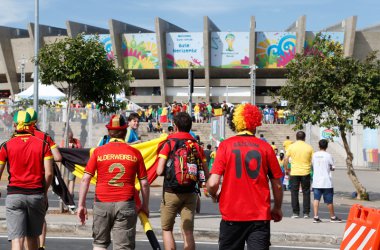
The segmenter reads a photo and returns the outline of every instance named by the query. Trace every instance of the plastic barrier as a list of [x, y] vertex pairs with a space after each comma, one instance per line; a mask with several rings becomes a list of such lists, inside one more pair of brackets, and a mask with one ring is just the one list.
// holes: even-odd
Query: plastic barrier
[[360, 205], [356, 204], [351, 207], [349, 215], [347, 221], [343, 238], [340, 249], [343, 250], [380, 250], [380, 211], [373, 208], [366, 208]]

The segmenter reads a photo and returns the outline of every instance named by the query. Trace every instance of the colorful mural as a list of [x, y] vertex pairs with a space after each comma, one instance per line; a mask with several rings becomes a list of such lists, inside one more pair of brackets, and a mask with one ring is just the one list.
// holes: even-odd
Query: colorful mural
[[102, 44], [104, 44], [105, 49], [107, 53], [107, 59], [115, 59], [112, 43], [111, 38], [109, 34], [101, 34], [100, 36], [99, 34], [99, 39]]
[[380, 150], [379, 133], [379, 129], [375, 129], [365, 128], [363, 130], [363, 141], [362, 139], [363, 147], [363, 156], [364, 160], [368, 165], [370, 167], [380, 167]]
[[256, 32], [256, 65], [260, 68], [282, 68], [295, 57], [296, 33], [294, 32]]
[[[317, 33], [318, 32], [306, 31], [304, 49], [305, 53], [309, 53], [311, 49], [313, 41]], [[322, 35], [325, 35], [330, 36], [331, 40], [337, 42], [338, 42], [343, 45], [344, 41], [344, 32], [322, 32]]]
[[157, 47], [156, 37], [156, 33], [137, 33], [133, 34], [123, 34], [123, 41], [122, 46], [123, 56], [124, 68], [131, 69], [158, 69], [159, 67]]
[[[109, 34], [100, 34], [99, 37], [99, 41], [103, 44], [105, 49], [107, 53], [107, 59], [110, 60], [114, 60], [115, 58], [112, 43], [111, 38]], [[86, 35], [85, 34], [84, 39], [90, 39], [88, 38], [93, 37], [93, 35]]]
[[211, 32], [211, 67], [232, 68], [249, 68], [249, 32]]
[[199, 32], [200, 33], [166, 33], [166, 51], [167, 69], [185, 68], [189, 68], [191, 66], [195, 68], [203, 68], [204, 64], [203, 33]]

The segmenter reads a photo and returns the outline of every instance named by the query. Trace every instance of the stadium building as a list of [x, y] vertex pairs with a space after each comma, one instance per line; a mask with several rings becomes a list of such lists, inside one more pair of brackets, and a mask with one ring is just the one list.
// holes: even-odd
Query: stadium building
[[[238, 103], [251, 100], [253, 94], [257, 104], [272, 104], [271, 92], [281, 87], [286, 81], [284, 66], [298, 53], [309, 48], [313, 39], [318, 31], [307, 31], [306, 16], [302, 16], [283, 31], [270, 32], [256, 30], [255, 16], [250, 18], [250, 30], [243, 32], [223, 32], [206, 16], [203, 21], [203, 32], [189, 32], [160, 18], [155, 18], [155, 30], [149, 30], [115, 20], [109, 20], [109, 29], [100, 28], [70, 21], [66, 21], [66, 29], [40, 25], [40, 46], [51, 43], [66, 36], [74, 37], [82, 32], [88, 35], [98, 34], [101, 41], [104, 45], [109, 58], [115, 58], [116, 65], [132, 71], [136, 80], [131, 84], [132, 94], [129, 98], [134, 102], [140, 104], [162, 104], [168, 101], [188, 101], [188, 69], [193, 67], [195, 74], [195, 85], [194, 102], [221, 102], [225, 100], [232, 103]], [[18, 93], [32, 84], [34, 66], [31, 60], [34, 55], [34, 23], [29, 23], [27, 29], [0, 27], [0, 96], [5, 97]], [[360, 30], [356, 30], [357, 16], [352, 16], [335, 25], [320, 30], [343, 45], [345, 55], [361, 59], [374, 50], [380, 50], [380, 25]]]

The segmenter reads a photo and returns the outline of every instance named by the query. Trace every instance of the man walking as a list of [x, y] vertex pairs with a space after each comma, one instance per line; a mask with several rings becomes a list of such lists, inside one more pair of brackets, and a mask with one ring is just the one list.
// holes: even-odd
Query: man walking
[[[300, 213], [299, 196], [299, 188], [301, 184], [303, 196], [303, 214], [304, 218], [310, 218], [310, 199], [311, 169], [311, 162], [313, 153], [313, 149], [310, 145], [305, 142], [305, 133], [302, 131], [298, 131], [296, 134], [296, 142], [295, 142], [289, 146], [286, 152], [286, 156], [284, 162], [284, 166], [286, 174], [289, 175], [290, 173], [291, 197], [291, 201], [293, 212], [292, 218], [299, 218]], [[291, 158], [291, 169], [288, 168], [289, 158]]]
[[53, 179], [52, 154], [48, 144], [43, 140], [33, 135], [31, 131], [27, 129], [31, 121], [30, 115], [24, 111], [17, 111], [14, 116], [14, 120], [16, 127], [14, 136], [9, 140], [2, 144], [0, 151], [0, 180], [6, 163], [9, 176], [9, 183], [7, 187], [6, 208], [6, 215], [8, 235], [8, 240], [12, 241], [12, 249], [23, 249], [25, 238], [27, 241], [28, 249], [38, 249], [38, 236], [42, 233], [42, 229], [46, 212], [47, 196], [47, 192]]
[[[282, 186], [280, 179], [283, 175], [275, 154], [273, 150], [269, 144], [255, 137], [256, 127], [261, 126], [262, 115], [258, 108], [250, 104], [241, 104], [232, 111], [229, 121], [231, 129], [239, 134], [229, 138], [220, 143], [216, 157], [207, 186], [208, 190], [214, 201], [219, 201], [219, 206], [222, 217], [220, 224], [219, 245], [219, 249], [231, 250], [234, 249], [243, 249], [246, 242], [248, 249], [255, 249], [268, 250], [270, 245], [270, 220], [281, 221], [282, 217], [282, 212], [281, 208], [283, 195]], [[274, 205], [271, 209], [269, 181], [270, 180], [274, 198]], [[220, 193], [218, 191], [222, 176], [223, 180]]]
[[329, 210], [330, 216], [330, 222], [341, 222], [342, 220], [335, 215], [333, 203], [333, 198], [334, 192], [332, 180], [331, 171], [334, 171], [334, 162], [332, 156], [326, 152], [328, 145], [328, 141], [324, 139], [319, 141], [319, 149], [321, 150], [313, 154], [312, 160], [313, 172], [314, 170], [313, 179], [313, 184], [314, 200], [313, 204], [314, 210], [314, 223], [319, 223], [323, 221], [319, 217], [318, 212], [320, 200], [322, 196]]
[[[33, 135], [40, 139], [44, 141], [48, 144], [50, 149], [53, 156], [53, 160], [56, 162], [60, 162], [62, 159], [62, 157], [56, 144], [50, 135], [38, 129], [37, 125], [38, 117], [37, 112], [32, 108], [27, 108], [26, 111], [30, 116], [31, 118], [30, 126], [25, 127], [33, 134]], [[39, 237], [39, 250], [41, 250], [45, 249], [46, 233], [47, 235], [46, 220], [43, 225], [43, 228], [42, 233]], [[71, 172], [69, 175], [69, 179], [73, 176]], [[48, 204], [47, 202], [46, 210], [48, 210]], [[71, 209], [73, 208], [68, 208]]]
[[[175, 249], [175, 243], [173, 235], [173, 228], [177, 213], [180, 213], [182, 224], [182, 232], [184, 243], [184, 249], [190, 250], [195, 249], [195, 242], [193, 234], [194, 226], [194, 218], [197, 202], [197, 190], [196, 186], [198, 181], [204, 181], [208, 176], [208, 170], [203, 150], [189, 132], [192, 125], [192, 120], [189, 114], [184, 112], [179, 112], [174, 118], [174, 125], [175, 133], [168, 136], [168, 141], [163, 147], [159, 153], [159, 160], [156, 172], [159, 175], [164, 175], [164, 185], [163, 198], [161, 204], [161, 225], [163, 232], [163, 240], [165, 249]], [[176, 173], [180, 173], [178, 177]]]
[[83, 225], [87, 218], [86, 197], [91, 179], [97, 171], [97, 180], [95, 192], [95, 200], [93, 210], [94, 214], [93, 227], [93, 246], [95, 250], [107, 249], [111, 242], [111, 230], [113, 233], [113, 249], [135, 249], [136, 223], [137, 219], [136, 206], [134, 199], [135, 191], [135, 181], [136, 175], [139, 180], [141, 186], [142, 200], [142, 205], [141, 210], [149, 217], [149, 184], [147, 178], [147, 174], [141, 153], [124, 142], [127, 125], [124, 118], [119, 115], [112, 115], [110, 122], [106, 125], [109, 134], [111, 138], [108, 144], [95, 149], [85, 169], [80, 188], [77, 215]]
[[285, 152], [287, 151], [289, 147], [293, 142], [291, 141], [289, 136], [286, 136], [286, 139], [283, 143], [283, 145]]

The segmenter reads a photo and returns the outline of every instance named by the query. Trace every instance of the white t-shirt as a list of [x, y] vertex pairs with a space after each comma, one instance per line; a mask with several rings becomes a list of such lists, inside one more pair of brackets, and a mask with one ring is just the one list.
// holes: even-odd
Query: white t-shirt
[[324, 151], [319, 151], [315, 153], [314, 152], [312, 159], [312, 164], [314, 173], [313, 174], [313, 180], [312, 187], [315, 188], [333, 188], [332, 177], [330, 168], [334, 168], [334, 162], [332, 156], [328, 153]]

